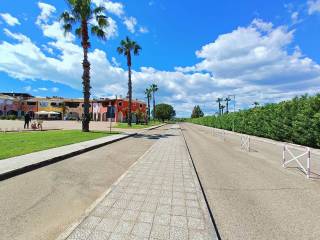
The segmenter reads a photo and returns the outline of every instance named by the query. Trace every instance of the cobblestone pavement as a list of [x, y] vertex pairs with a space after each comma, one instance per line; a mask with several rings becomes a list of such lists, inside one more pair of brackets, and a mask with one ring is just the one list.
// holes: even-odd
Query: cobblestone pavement
[[177, 239], [186, 240], [217, 239], [202, 192], [185, 145], [180, 129], [175, 125], [165, 133], [127, 173], [118, 183], [113, 186], [111, 191], [75, 229], [71, 233], [67, 238], [67, 240], [155, 240], [169, 240]]

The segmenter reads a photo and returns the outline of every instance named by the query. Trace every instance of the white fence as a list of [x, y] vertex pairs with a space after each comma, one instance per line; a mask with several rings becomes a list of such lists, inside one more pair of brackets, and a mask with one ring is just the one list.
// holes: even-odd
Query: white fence
[[[237, 136], [240, 138], [240, 142], [241, 150], [248, 152], [253, 151], [253, 144], [260, 142], [261, 143], [271, 144], [283, 148], [282, 161], [282, 166], [286, 168], [295, 166], [290, 164], [296, 163], [295, 167], [297, 167], [309, 178], [320, 179], [320, 162], [319, 158], [320, 154], [320, 150], [318, 149], [311, 148], [296, 144], [281, 142], [274, 140], [260, 137], [252, 136], [230, 131], [226, 130], [219, 129], [198, 125], [209, 130], [213, 136], [220, 137], [224, 141], [228, 141], [227, 136]], [[310, 155], [312, 151], [312, 156]], [[282, 158], [279, 156], [280, 160]]]
[[250, 144], [250, 136], [248, 135], [242, 135], [241, 138], [241, 150], [243, 150], [249, 152], [250, 152], [251, 147]]
[[287, 167], [288, 165], [289, 164], [293, 162], [297, 163], [300, 169], [306, 174], [307, 178], [310, 178], [311, 168], [310, 170], [311, 164], [310, 166], [311, 156], [311, 152], [309, 147], [305, 148], [303, 152], [304, 153], [301, 153], [301, 149], [299, 149], [300, 151], [298, 154], [293, 151], [298, 149], [293, 147], [286, 144], [283, 148], [283, 167]]

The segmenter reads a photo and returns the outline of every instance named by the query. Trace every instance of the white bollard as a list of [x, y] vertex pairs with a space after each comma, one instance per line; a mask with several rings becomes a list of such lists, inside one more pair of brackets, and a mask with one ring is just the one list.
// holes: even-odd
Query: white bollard
[[310, 148], [307, 148], [308, 153], [307, 162], [307, 178], [310, 178], [310, 167], [311, 153]]

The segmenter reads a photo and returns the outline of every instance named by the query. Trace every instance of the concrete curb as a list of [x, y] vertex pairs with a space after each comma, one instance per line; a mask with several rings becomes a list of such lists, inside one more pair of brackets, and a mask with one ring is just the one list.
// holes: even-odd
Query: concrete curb
[[22, 174], [41, 168], [50, 165], [64, 160], [81, 154], [85, 153], [116, 142], [138, 135], [138, 134], [146, 132], [163, 126], [167, 124], [163, 124], [161, 125], [153, 126], [142, 131], [143, 132], [128, 133], [125, 135], [116, 139], [109, 140], [105, 142], [101, 143], [78, 150], [65, 154], [60, 155], [37, 163], [35, 163], [12, 170], [2, 173], [0, 173], [0, 181], [3, 181]]
[[91, 151], [96, 149], [110, 144], [130, 137], [137, 135], [137, 133], [132, 133], [117, 139], [110, 140], [96, 145], [81, 149], [82, 150], [77, 150], [73, 152], [65, 154], [55, 157], [36, 163], [32, 164], [3, 173], [0, 174], [0, 181], [6, 180], [13, 177], [32, 171], [41, 168], [61, 161], [81, 154]]

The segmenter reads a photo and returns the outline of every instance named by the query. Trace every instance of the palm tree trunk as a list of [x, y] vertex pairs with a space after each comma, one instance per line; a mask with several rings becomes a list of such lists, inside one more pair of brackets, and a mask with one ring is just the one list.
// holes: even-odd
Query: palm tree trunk
[[82, 66], [83, 64], [83, 77], [82, 75], [83, 83], [82, 81], [83, 85], [84, 107], [84, 116], [82, 122], [82, 131], [85, 132], [89, 132], [90, 112], [89, 110], [90, 106], [90, 77], [90, 62], [88, 61], [88, 57], [89, 39], [87, 22], [85, 21], [86, 20], [82, 21], [82, 40], [83, 54], [84, 56]]
[[156, 113], [155, 110], [156, 112], [155, 107], [155, 93], [153, 90], [153, 119], [155, 120]]
[[147, 96], [148, 102], [148, 121], [150, 121], [150, 95]]
[[132, 88], [131, 71], [131, 66], [128, 66], [128, 95], [129, 99], [128, 114], [128, 125], [131, 126], [132, 118]]
[[227, 102], [226, 100], [226, 112], [228, 115], [229, 111], [228, 100]]

